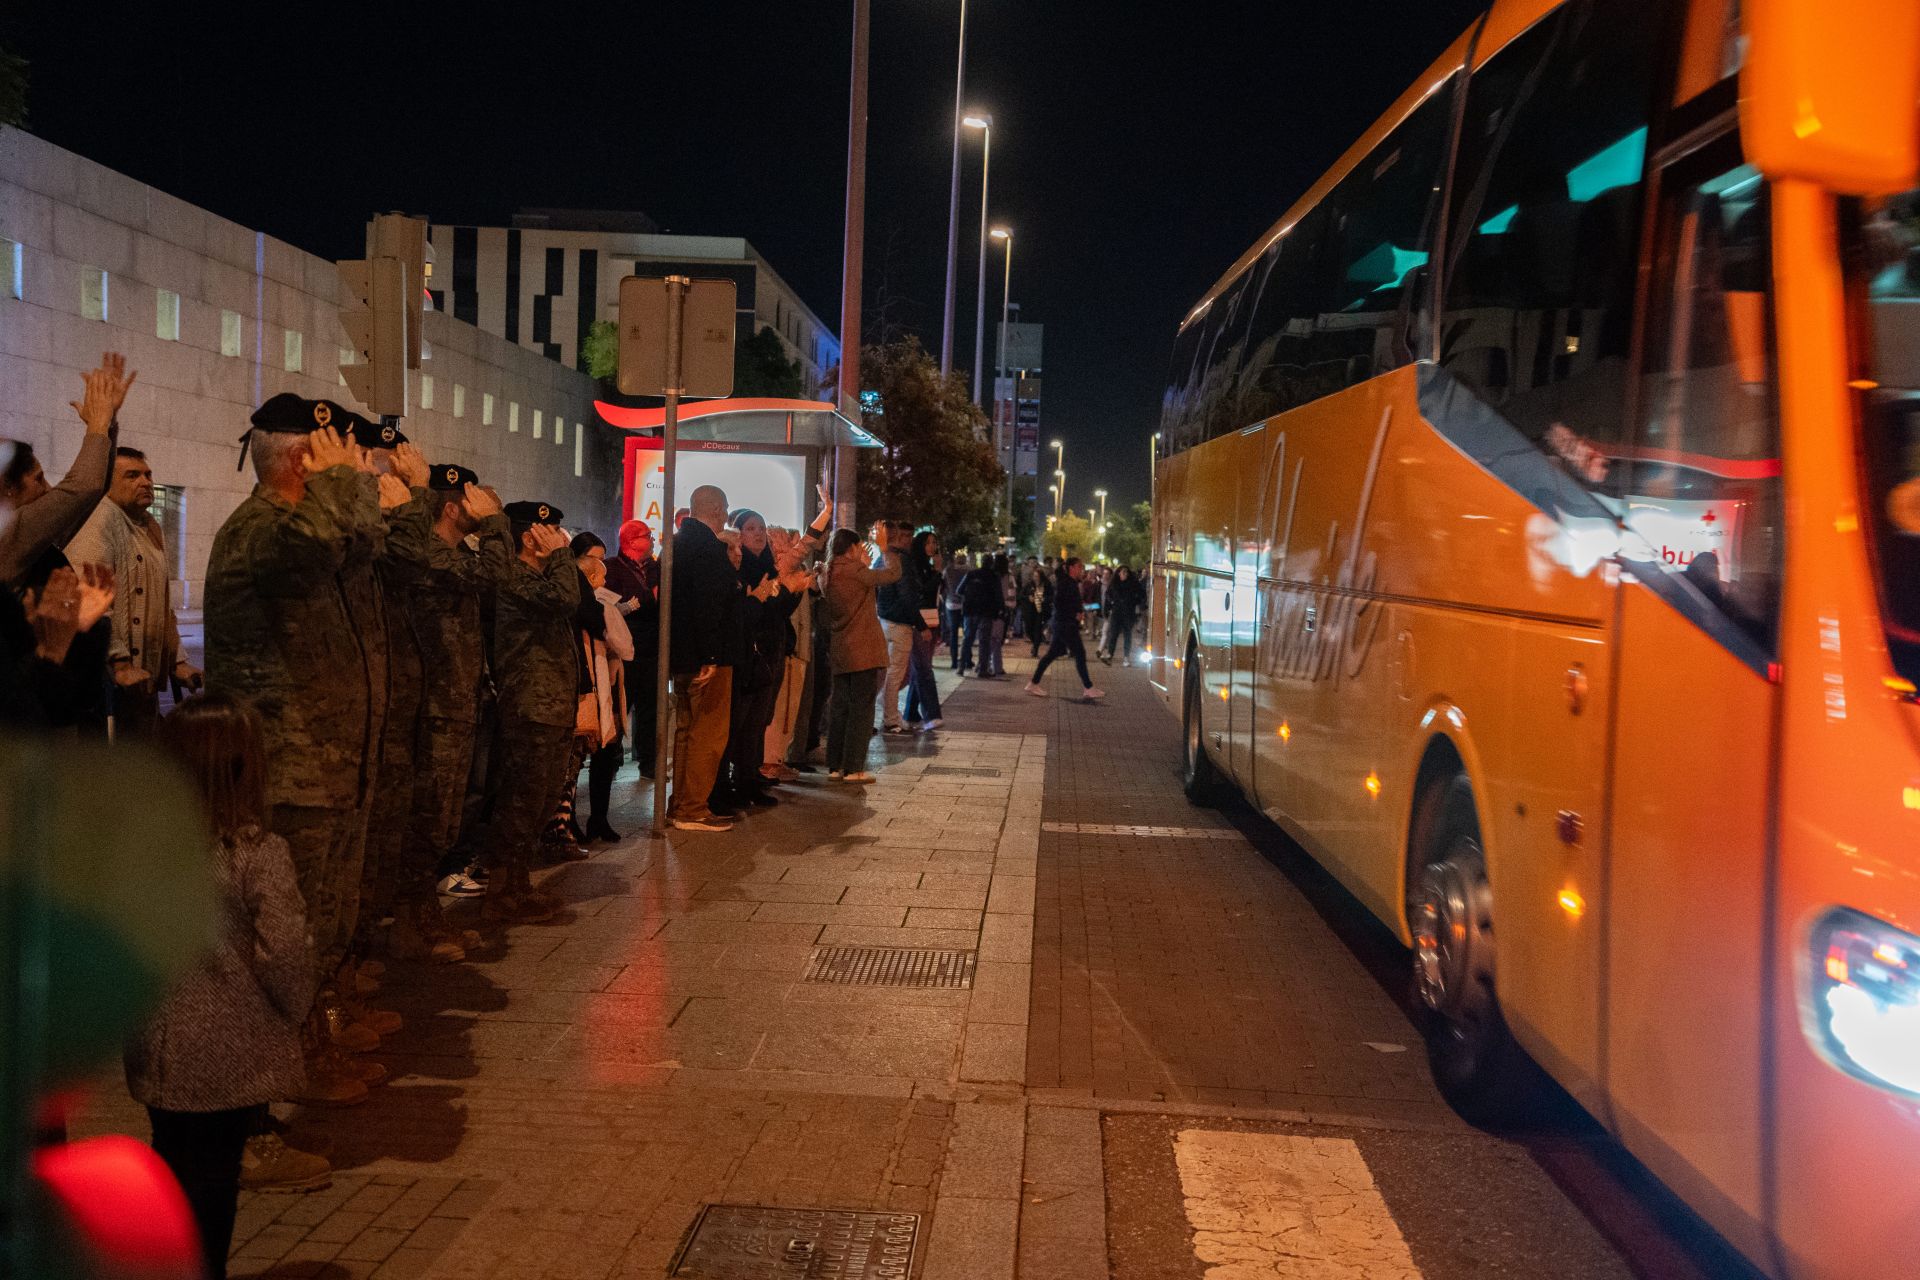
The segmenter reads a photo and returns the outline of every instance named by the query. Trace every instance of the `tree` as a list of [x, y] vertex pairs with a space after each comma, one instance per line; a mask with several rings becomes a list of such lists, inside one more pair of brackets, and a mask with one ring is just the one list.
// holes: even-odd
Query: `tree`
[[808, 398], [809, 390], [801, 363], [786, 356], [785, 347], [775, 329], [764, 325], [758, 332], [736, 347], [734, 396], [797, 399]]
[[618, 328], [614, 321], [600, 320], [591, 324], [580, 354], [581, 367], [592, 377], [605, 384], [611, 385], [617, 377]]
[[987, 417], [971, 400], [965, 379], [957, 373], [944, 377], [915, 336], [863, 349], [862, 374], [865, 391], [876, 393], [879, 409], [862, 424], [882, 442], [882, 448], [860, 450], [858, 504], [864, 518], [908, 520], [937, 529], [945, 546], [956, 548], [991, 528], [995, 497], [1004, 489], [1004, 473], [987, 438]]
[[1096, 545], [1095, 531], [1090, 521], [1068, 508], [1046, 531], [1042, 540], [1042, 556], [1091, 558]]
[[1110, 513], [1109, 522], [1113, 527], [1106, 534], [1105, 553], [1108, 560], [1117, 564], [1126, 564], [1138, 570], [1143, 568], [1150, 560], [1152, 541], [1152, 509], [1150, 503], [1140, 502], [1127, 509]]
[[25, 59], [0, 48], [0, 126], [23, 126], [27, 117], [28, 64]]

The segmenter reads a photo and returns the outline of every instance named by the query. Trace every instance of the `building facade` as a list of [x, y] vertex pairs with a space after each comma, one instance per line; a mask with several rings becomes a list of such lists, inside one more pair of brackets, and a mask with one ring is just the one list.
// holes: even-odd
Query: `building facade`
[[[240, 438], [253, 408], [278, 391], [348, 400], [337, 365], [348, 356], [339, 325], [335, 264], [186, 203], [16, 129], [0, 128], [0, 435], [30, 443], [52, 479], [65, 473], [84, 432], [69, 403], [103, 350], [120, 350], [140, 375], [121, 414], [121, 443], [145, 451], [153, 467], [175, 564], [175, 607], [197, 608], [213, 535], [255, 483], [250, 469], [238, 471]], [[614, 534], [622, 482], [620, 433], [598, 424], [591, 409], [596, 386], [586, 375], [447, 315], [429, 313], [422, 328], [430, 356], [411, 380], [405, 430], [433, 462], [455, 461], [472, 468], [507, 500], [538, 498], [561, 506], [571, 527]]]
[[677, 274], [734, 280], [738, 289], [738, 340], [770, 327], [779, 336], [788, 356], [799, 361], [811, 394], [829, 380], [839, 360], [839, 340], [744, 238], [660, 234], [643, 214], [538, 209], [517, 215], [508, 227], [433, 224], [429, 232], [435, 259], [433, 294], [435, 306], [451, 316], [575, 369], [592, 323], [617, 320], [619, 281], [628, 276]]

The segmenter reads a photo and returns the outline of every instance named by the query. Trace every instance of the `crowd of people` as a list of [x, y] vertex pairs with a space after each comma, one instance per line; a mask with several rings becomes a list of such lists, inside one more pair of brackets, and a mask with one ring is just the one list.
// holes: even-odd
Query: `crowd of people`
[[[1078, 562], [945, 559], [935, 532], [892, 521], [834, 531], [828, 493], [807, 529], [777, 528], [712, 485], [696, 489], [675, 522], [668, 648], [670, 741], [657, 737], [662, 573], [649, 524], [626, 521], [612, 553], [595, 533], [567, 534], [559, 506], [537, 498], [505, 502], [464, 464], [430, 463], [399, 429], [329, 401], [277, 394], [254, 411], [240, 450], [257, 483], [218, 530], [205, 574], [205, 676], [184, 652], [169, 594], [172, 561], [152, 514], [154, 475], [142, 451], [120, 442], [118, 415], [136, 375], [108, 353], [72, 405], [85, 427], [79, 455], [56, 487], [26, 444], [0, 440], [0, 604], [0, 724], [148, 742], [173, 757], [200, 789], [224, 920], [218, 942], [127, 1048], [127, 1085], [151, 1116], [154, 1146], [186, 1191], [214, 1275], [221, 1275], [239, 1187], [309, 1189], [329, 1180], [327, 1160], [291, 1145], [268, 1104], [354, 1105], [386, 1079], [372, 1052], [403, 1023], [377, 1001], [385, 958], [457, 963], [482, 942], [482, 927], [547, 922], [561, 904], [530, 877], [533, 867], [584, 858], [592, 841], [615, 841], [611, 785], [629, 749], [644, 779], [670, 768], [669, 822], [683, 833], [723, 831], [822, 761], [829, 784], [868, 784], [870, 738], [879, 733], [929, 733], [942, 725], [934, 652], [944, 641], [956, 670], [997, 679], [1008, 637], [1048, 646], [1029, 693], [1055, 658], [1071, 655], [1090, 699], [1081, 616], [1092, 605], [1108, 622], [1099, 655], [1128, 654], [1141, 597], [1132, 574], [1089, 572]], [[476, 896], [478, 920], [450, 919], [445, 902]], [[576, 818], [577, 780], [587, 773], [586, 822]]]

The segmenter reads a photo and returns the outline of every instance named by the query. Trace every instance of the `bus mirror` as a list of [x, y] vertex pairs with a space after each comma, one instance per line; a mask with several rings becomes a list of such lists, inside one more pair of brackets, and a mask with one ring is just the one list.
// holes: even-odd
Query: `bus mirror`
[[1771, 179], [1802, 179], [1848, 195], [1888, 195], [1920, 184], [1920, 5], [1911, 0], [1854, 0], [1838, 13], [1829, 0], [1748, 0], [1744, 16], [1748, 45], [1741, 77], [1741, 124], [1746, 155]]

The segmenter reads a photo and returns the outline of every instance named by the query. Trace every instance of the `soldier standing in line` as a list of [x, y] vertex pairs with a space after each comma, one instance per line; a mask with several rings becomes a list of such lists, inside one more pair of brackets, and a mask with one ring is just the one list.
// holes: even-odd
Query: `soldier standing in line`
[[577, 714], [580, 676], [572, 620], [579, 601], [579, 573], [568, 550], [569, 540], [560, 528], [562, 511], [548, 503], [525, 501], [506, 505], [518, 555], [495, 595], [493, 662], [499, 703], [498, 746], [494, 757], [506, 766], [488, 778], [494, 794], [487, 840], [486, 917], [507, 922], [539, 922], [552, 918], [558, 901], [532, 887], [527, 870], [534, 846], [561, 795]]
[[[350, 553], [369, 547], [380, 525], [378, 483], [361, 467], [358, 452], [334, 428], [350, 416], [337, 405], [282, 393], [260, 406], [243, 441], [243, 460], [250, 449], [258, 483], [217, 532], [208, 565], [204, 608], [208, 688], [245, 699], [259, 711], [264, 722], [270, 826], [288, 843], [315, 940], [333, 936], [342, 911], [341, 886], [363, 832], [372, 698], [365, 654], [356, 638], [339, 577]], [[384, 1070], [346, 1058], [338, 1049], [377, 1047], [378, 1035], [353, 1025], [329, 984], [334, 972], [322, 958], [318, 978], [326, 985], [304, 1037], [309, 1080], [302, 1100], [332, 1105], [359, 1101]]]
[[429, 475], [433, 520], [425, 567], [410, 602], [422, 663], [421, 705], [412, 792], [413, 816], [401, 858], [394, 868], [396, 902], [388, 946], [395, 956], [453, 962], [464, 959], [467, 937], [456, 934], [445, 924], [434, 889], [437, 869], [452, 850], [458, 836], [486, 674], [482, 603], [514, 570], [514, 552], [509, 523], [493, 490], [481, 487], [474, 472], [456, 463], [434, 464]]

